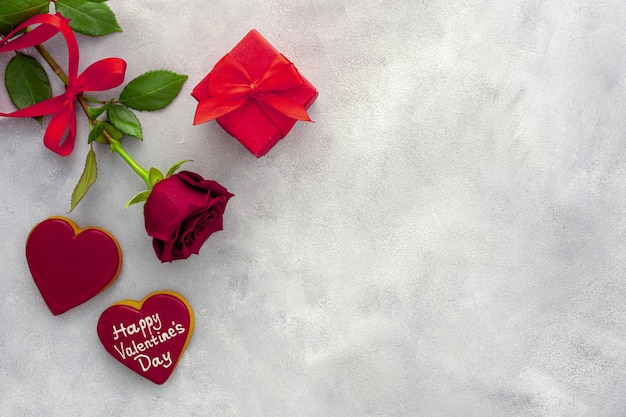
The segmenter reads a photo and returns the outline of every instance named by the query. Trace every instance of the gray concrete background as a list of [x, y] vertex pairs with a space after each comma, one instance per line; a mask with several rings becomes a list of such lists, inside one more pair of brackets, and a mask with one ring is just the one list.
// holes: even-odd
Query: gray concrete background
[[[71, 216], [80, 226], [99, 225], [117, 236], [125, 256], [121, 275], [112, 287], [87, 303], [55, 318], [48, 312], [29, 274], [23, 246], [29, 230], [45, 217], [65, 214], [87, 151], [87, 123], [79, 113], [79, 141], [70, 158], [57, 157], [42, 146], [43, 127], [30, 120], [0, 120], [0, 252], [0, 414], [8, 416], [252, 416], [609, 417], [626, 416], [626, 263], [626, 135], [625, 96], [626, 5], [622, 1], [340, 0], [204, 1], [110, 0], [124, 32], [97, 39], [80, 37], [82, 67], [110, 55], [128, 60], [128, 80], [150, 69], [165, 68], [190, 75], [179, 98], [165, 111], [141, 114], [145, 140], [124, 142], [139, 162], [164, 169], [181, 159], [194, 159], [186, 168], [216, 180], [236, 194], [227, 207], [224, 230], [210, 238], [198, 257], [168, 265], [158, 263], [144, 230], [141, 206], [122, 209], [125, 202], [144, 187], [141, 180], [103, 146], [98, 149], [99, 181]], [[256, 28], [321, 91], [309, 112], [315, 124], [301, 123], [266, 156], [257, 160], [215, 123], [192, 126], [195, 104], [190, 90], [251, 28]], [[100, 312], [119, 299], [137, 299], [162, 288], [184, 294], [196, 312], [196, 331], [177, 369], [164, 386], [157, 386], [122, 367], [102, 349], [95, 330]], [[64, 62], [63, 41], [54, 39], [48, 47]], [[4, 94], [1, 109], [11, 110]], [[0, 55], [2, 69], [9, 56]]]

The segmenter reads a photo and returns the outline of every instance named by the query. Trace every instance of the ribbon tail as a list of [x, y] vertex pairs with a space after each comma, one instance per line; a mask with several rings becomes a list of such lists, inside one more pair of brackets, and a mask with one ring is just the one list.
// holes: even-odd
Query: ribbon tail
[[73, 103], [55, 113], [51, 119], [44, 135], [44, 144], [47, 148], [61, 156], [68, 156], [73, 150], [76, 134], [76, 121]]
[[256, 95], [256, 98], [259, 103], [272, 108], [277, 111], [290, 118], [302, 121], [311, 121], [311, 120], [306, 111], [305, 107], [301, 105], [274, 93], [263, 93]]
[[0, 116], [5, 117], [39, 117], [57, 112], [67, 100], [66, 96], [63, 94], [40, 102], [11, 113], [0, 113]]
[[200, 101], [196, 109], [194, 120], [194, 125], [200, 124], [217, 118], [231, 112], [244, 104], [247, 99], [247, 94], [237, 94], [239, 95], [227, 96], [219, 96], [213, 97]]
[[81, 91], [104, 91], [118, 86], [123, 83], [127, 64], [125, 61], [119, 58], [106, 58], [92, 64], [81, 73], [77, 80], [76, 90]]

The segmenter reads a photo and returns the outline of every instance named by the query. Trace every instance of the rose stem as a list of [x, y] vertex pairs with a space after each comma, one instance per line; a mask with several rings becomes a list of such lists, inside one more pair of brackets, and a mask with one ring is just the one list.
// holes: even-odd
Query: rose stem
[[[149, 179], [149, 172], [135, 161], [123, 148], [118, 140], [114, 139], [104, 129], [103, 135], [109, 143], [112, 150], [118, 154], [144, 181], [150, 190], [151, 187]], [[42, 44], [35, 46], [35, 48], [52, 69], [57, 76], [63, 81], [66, 86], [69, 84], [69, 79], [63, 70], [56, 61]], [[88, 112], [88, 105], [84, 96], [78, 94], [77, 98], [91, 125], [92, 121]]]
[[[66, 86], [70, 85], [69, 84], [69, 78], [67, 75], [56, 61], [42, 44], [40, 44], [35, 46], [35, 48], [42, 57], [48, 64], [56, 75], [61, 79]], [[88, 105], [84, 96], [78, 94], [77, 99], [84, 112], [87, 116], [89, 120], [91, 126], [91, 120], [88, 113]]]
[[149, 172], [135, 161], [123, 148], [118, 140], [114, 139], [105, 131], [103, 131], [103, 134], [109, 142], [111, 149], [119, 155], [145, 182], [148, 186], [148, 188], [151, 188], [149, 177]]
[[43, 58], [49, 65], [57, 76], [63, 81], [66, 86], [69, 85], [69, 79], [63, 70], [43, 45], [40, 44], [35, 46], [35, 48]]

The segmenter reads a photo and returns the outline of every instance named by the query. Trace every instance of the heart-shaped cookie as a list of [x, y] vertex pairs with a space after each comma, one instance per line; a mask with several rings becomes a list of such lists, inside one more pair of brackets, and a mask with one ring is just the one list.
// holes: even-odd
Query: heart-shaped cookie
[[85, 302], [107, 288], [117, 277], [121, 269], [122, 255], [118, 242], [110, 233], [98, 227], [80, 228], [72, 220], [62, 217], [51, 217], [41, 222], [32, 229], [26, 241], [26, 258], [33, 278], [44, 300], [52, 313], [58, 315]]
[[131, 370], [157, 384], [163, 384], [170, 376], [187, 346], [193, 332], [194, 323], [193, 312], [188, 302], [179, 294], [169, 291], [159, 291], [150, 294], [139, 302], [128, 300], [115, 303], [103, 312], [97, 324], [97, 333], [104, 347], [112, 356]]

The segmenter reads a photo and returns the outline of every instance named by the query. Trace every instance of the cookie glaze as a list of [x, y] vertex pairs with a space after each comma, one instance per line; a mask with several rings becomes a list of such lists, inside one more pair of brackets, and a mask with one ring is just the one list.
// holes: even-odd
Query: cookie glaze
[[122, 262], [122, 253], [116, 238], [105, 230], [94, 226], [82, 229], [71, 220], [63, 217], [51, 217], [41, 222], [32, 229], [26, 241], [26, 259], [35, 283], [49, 309], [54, 315], [58, 315], [87, 301], [107, 288], [117, 277], [120, 271]]
[[131, 370], [157, 384], [163, 384], [171, 375], [188, 344], [193, 332], [194, 322], [193, 312], [188, 302], [179, 294], [169, 291], [159, 291], [150, 294], [140, 302], [129, 300], [121, 301], [112, 305], [103, 312], [97, 324], [98, 337], [108, 353]]

